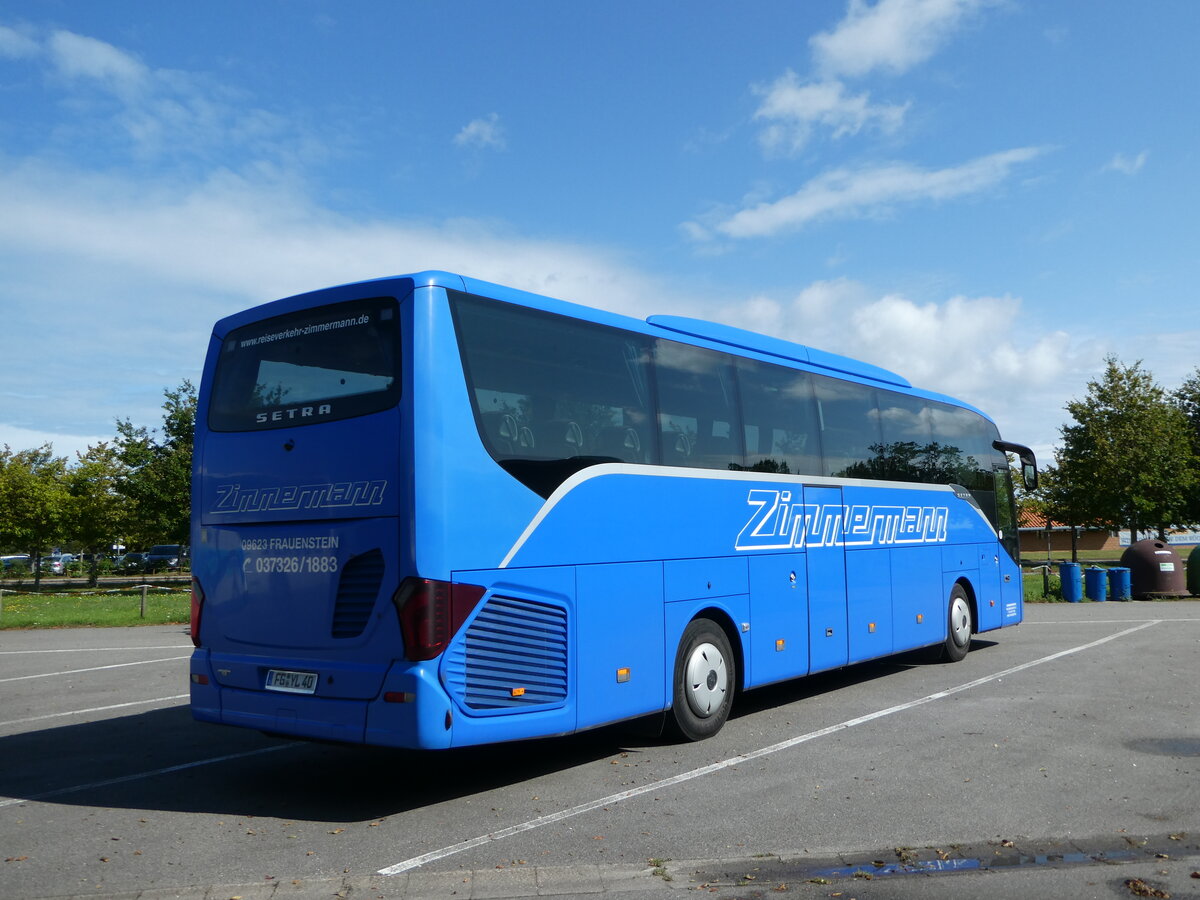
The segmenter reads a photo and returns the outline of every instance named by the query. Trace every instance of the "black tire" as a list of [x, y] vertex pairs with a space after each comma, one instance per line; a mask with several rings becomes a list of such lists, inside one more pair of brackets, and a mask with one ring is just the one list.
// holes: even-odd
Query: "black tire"
[[955, 584], [950, 594], [946, 614], [947, 630], [945, 640], [941, 645], [931, 648], [930, 661], [958, 662], [965, 658], [970, 648], [971, 638], [974, 631], [974, 617], [968, 596], [964, 588], [959, 584]]
[[709, 619], [696, 619], [689, 624], [681, 638], [674, 666], [672, 714], [674, 727], [681, 737], [693, 741], [706, 739], [716, 734], [724, 724], [731, 710], [736, 683], [736, 662], [728, 639], [721, 627]]

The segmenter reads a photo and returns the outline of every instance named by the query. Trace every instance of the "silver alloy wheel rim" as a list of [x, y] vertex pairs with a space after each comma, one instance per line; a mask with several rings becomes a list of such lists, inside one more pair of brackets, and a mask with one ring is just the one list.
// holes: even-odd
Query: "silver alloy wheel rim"
[[686, 681], [685, 689], [689, 706], [698, 717], [706, 718], [717, 712], [723, 701], [727, 688], [727, 674], [725, 661], [721, 652], [714, 644], [706, 642], [697, 646], [692, 652], [688, 660], [685, 672]]
[[957, 646], [963, 647], [968, 644], [971, 634], [971, 615], [969, 605], [965, 598], [957, 596], [952, 599], [950, 611], [950, 625], [952, 639]]

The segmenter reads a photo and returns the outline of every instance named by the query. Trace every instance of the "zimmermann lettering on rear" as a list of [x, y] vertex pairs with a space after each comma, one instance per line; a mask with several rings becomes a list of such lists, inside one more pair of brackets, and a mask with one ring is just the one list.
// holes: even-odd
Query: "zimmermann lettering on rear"
[[211, 511], [216, 514], [250, 511], [277, 511], [377, 506], [382, 503], [388, 484], [387, 480], [377, 480], [273, 487], [243, 490], [240, 484], [224, 484], [215, 486], [217, 500]]

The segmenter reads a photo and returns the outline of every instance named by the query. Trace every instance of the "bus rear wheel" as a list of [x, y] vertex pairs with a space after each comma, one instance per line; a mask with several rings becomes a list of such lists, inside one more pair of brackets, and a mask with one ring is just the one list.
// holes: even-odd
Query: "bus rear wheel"
[[675, 730], [685, 739], [699, 741], [715, 735], [725, 723], [731, 709], [736, 679], [736, 664], [728, 638], [719, 625], [708, 619], [696, 619], [689, 624], [681, 638], [675, 662], [672, 711]]
[[969, 597], [961, 584], [955, 584], [949, 598], [947, 616], [947, 633], [943, 644], [931, 648], [930, 661], [942, 661], [957, 662], [965, 658], [969, 650], [974, 627], [973, 615]]

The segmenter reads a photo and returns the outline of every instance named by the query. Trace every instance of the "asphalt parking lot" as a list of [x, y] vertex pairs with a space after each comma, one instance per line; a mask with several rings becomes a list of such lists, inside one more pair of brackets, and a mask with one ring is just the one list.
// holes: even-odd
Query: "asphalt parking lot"
[[676, 744], [611, 728], [566, 738], [439, 754], [421, 754], [280, 742], [255, 733], [194, 724], [186, 709], [188, 634], [180, 627], [0, 632], [0, 897], [520, 897], [610, 893], [633, 897], [695, 891], [720, 897], [1200, 897], [1200, 782], [1200, 601], [1028, 605], [1023, 626], [979, 636], [965, 661], [945, 666], [895, 658], [745, 694], [722, 733], [699, 744]]

